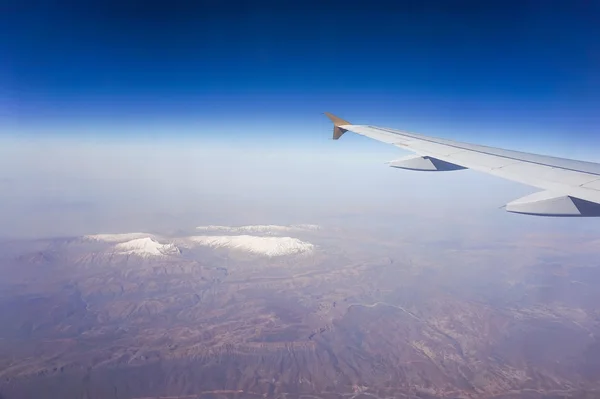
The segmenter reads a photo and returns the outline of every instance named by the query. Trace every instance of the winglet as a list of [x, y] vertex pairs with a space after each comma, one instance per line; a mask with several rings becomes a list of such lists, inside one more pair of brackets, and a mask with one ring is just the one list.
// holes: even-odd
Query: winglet
[[334, 124], [333, 137], [334, 141], [338, 139], [348, 130], [340, 128], [339, 126], [344, 125], [350, 125], [352, 124], [330, 113], [326, 112], [324, 113]]

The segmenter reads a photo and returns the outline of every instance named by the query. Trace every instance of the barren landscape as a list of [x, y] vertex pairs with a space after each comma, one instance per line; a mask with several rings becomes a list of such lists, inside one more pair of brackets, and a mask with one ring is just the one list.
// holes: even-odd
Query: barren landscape
[[588, 238], [529, 234], [502, 240], [463, 239], [452, 242], [410, 238], [411, 234], [391, 231], [379, 232], [309, 224], [289, 226], [202, 226], [186, 234], [170, 235], [138, 233], [96, 235], [57, 239], [6, 241], [2, 243], [0, 294], [0, 394], [3, 399], [43, 397], [70, 398], [382, 398], [480, 398], [513, 399], [597, 398], [600, 394], [600, 270], [596, 265], [598, 242]]

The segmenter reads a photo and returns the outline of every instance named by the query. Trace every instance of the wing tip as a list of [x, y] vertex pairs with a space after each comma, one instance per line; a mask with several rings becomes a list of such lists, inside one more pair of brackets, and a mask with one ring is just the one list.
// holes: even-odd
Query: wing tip
[[333, 140], [337, 140], [348, 130], [340, 128], [341, 125], [350, 125], [351, 123], [332, 114], [328, 112], [324, 112], [325, 115], [332, 121], [334, 125], [333, 134]]

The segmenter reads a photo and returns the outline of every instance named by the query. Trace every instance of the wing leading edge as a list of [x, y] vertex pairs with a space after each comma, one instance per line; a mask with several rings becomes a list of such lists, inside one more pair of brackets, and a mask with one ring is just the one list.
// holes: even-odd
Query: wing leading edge
[[417, 154], [389, 162], [390, 167], [421, 171], [449, 171], [465, 169], [472, 169], [542, 189], [543, 191], [518, 199], [507, 204], [505, 208], [508, 212], [545, 216], [577, 216], [581, 217], [600, 216], [600, 164], [515, 151], [454, 141], [386, 128], [364, 125], [354, 125], [329, 113], [324, 113], [334, 124], [333, 139], [337, 140], [345, 133], [349, 131], [414, 152]]

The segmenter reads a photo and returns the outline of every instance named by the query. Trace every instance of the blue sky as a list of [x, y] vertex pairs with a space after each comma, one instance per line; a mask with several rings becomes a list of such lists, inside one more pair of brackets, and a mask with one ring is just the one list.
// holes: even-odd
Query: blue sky
[[451, 124], [493, 135], [498, 129], [518, 133], [591, 136], [597, 133], [599, 125], [600, 86], [599, 3], [587, 1], [559, 2], [532, 1], [354, 2], [222, 2], [204, 1], [190, 2], [46, 2], [16, 5], [4, 12], [0, 87], [4, 112], [2, 123], [24, 127], [125, 121], [139, 125], [175, 122], [220, 124], [231, 119], [249, 121], [259, 125], [280, 119], [316, 123], [325, 109], [361, 123], [394, 123], [398, 128], [416, 126], [434, 134], [439, 125]]
[[[600, 23], [600, 3], [588, 1], [402, 1], [390, 2], [174, 1], [28, 2], [0, 5], [0, 141], [0, 183], [4, 188], [0, 206], [14, 211], [0, 214], [0, 222], [11, 228], [21, 220], [20, 235], [41, 230], [40, 217], [47, 218], [45, 232], [69, 233], [69, 228], [51, 229], [69, 216], [79, 230], [106, 228], [107, 215], [125, 215], [137, 201], [155, 202], [147, 211], [169, 213], [176, 204], [180, 222], [196, 205], [217, 212], [222, 198], [239, 198], [228, 210], [238, 209], [251, 197], [266, 207], [281, 202], [322, 206], [321, 215], [338, 206], [340, 198], [354, 196], [354, 204], [376, 207], [382, 201], [392, 209], [396, 203], [414, 207], [413, 199], [444, 202], [442, 209], [471, 209], [473, 203], [464, 198], [487, 198], [480, 208], [491, 210], [533, 190], [487, 177], [426, 176], [388, 170], [382, 163], [402, 154], [396, 149], [349, 134], [338, 142], [330, 142], [331, 125], [321, 112], [329, 111], [355, 123], [393, 127], [443, 137], [541, 153], [600, 161], [596, 150], [600, 129]], [[472, 182], [472, 191], [459, 193], [451, 187]], [[127, 228], [146, 227], [147, 213]], [[294, 222], [310, 222], [311, 207]], [[340, 192], [323, 198], [335, 186]], [[281, 216], [294, 212], [283, 208]]]

